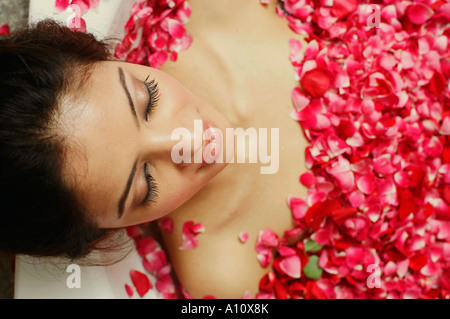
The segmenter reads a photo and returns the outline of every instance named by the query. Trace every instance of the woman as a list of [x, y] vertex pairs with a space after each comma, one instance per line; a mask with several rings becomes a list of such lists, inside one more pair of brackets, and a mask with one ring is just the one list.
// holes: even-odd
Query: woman
[[[2, 75], [1, 79], [2, 203], [15, 203], [2, 222], [0, 248], [28, 254], [83, 256], [117, 229], [155, 220], [179, 282], [189, 295], [239, 298], [249, 291], [253, 297], [262, 289], [260, 296], [333, 298], [370, 297], [448, 297], [450, 196], [448, 91], [449, 59], [448, 53], [449, 7], [437, 1], [434, 5], [403, 3], [386, 5], [372, 23], [365, 8], [354, 1], [312, 2], [284, 1], [290, 28], [275, 13], [275, 0], [264, 6], [256, 1], [219, 1], [189, 0], [193, 12], [185, 30], [195, 38], [190, 49], [155, 69], [113, 60], [102, 44], [82, 35], [68, 35], [67, 30], [41, 24], [35, 31], [5, 40], [1, 46]], [[230, 128], [279, 128], [279, 145], [267, 147], [279, 153], [279, 169], [273, 174], [261, 174], [261, 163], [230, 163], [229, 153], [203, 152], [203, 162], [188, 163], [174, 160], [180, 145], [172, 134], [180, 127], [189, 130], [190, 158], [198, 158], [199, 146], [197, 124], [216, 137]], [[194, 223], [195, 240], [185, 245], [185, 224]], [[226, 133], [223, 140], [207, 139], [203, 147], [229, 145]], [[294, 31], [310, 33], [308, 44]], [[267, 276], [273, 248], [278, 253]], [[169, 217], [173, 224], [171, 232], [164, 226]], [[261, 231], [271, 229], [266, 238], [260, 238]], [[252, 148], [243, 150], [250, 160]], [[288, 195], [297, 196], [286, 205]], [[238, 238], [246, 232], [248, 241]], [[236, 144], [235, 153], [243, 152]], [[292, 96], [296, 109], [292, 113]]]
[[[16, 252], [43, 255], [67, 254], [71, 257], [78, 257], [84, 254], [111, 229], [121, 228], [170, 216], [176, 226], [171, 234], [164, 233], [164, 241], [178, 278], [189, 293], [196, 297], [211, 294], [220, 297], [241, 297], [247, 289], [256, 294], [259, 280], [266, 270], [259, 265], [253, 245], [243, 245], [237, 239], [240, 232], [248, 232], [250, 242], [255, 241], [260, 230], [270, 228], [282, 235], [282, 231], [292, 227], [292, 218], [285, 198], [290, 194], [304, 195], [305, 191], [299, 183], [297, 174], [303, 172], [301, 128], [289, 116], [291, 109], [290, 90], [295, 84], [292, 68], [287, 57], [289, 39], [296, 36], [274, 12], [275, 3], [263, 7], [256, 1], [239, 2], [231, 1], [190, 1], [193, 12], [187, 31], [196, 39], [191, 48], [174, 63], [167, 63], [160, 70], [116, 61], [107, 54], [106, 47], [82, 35], [73, 36], [51, 24], [39, 24], [36, 29], [2, 41], [2, 167], [3, 199], [18, 203], [2, 223], [2, 248]], [[171, 152], [176, 143], [171, 137], [173, 130], [182, 127], [194, 132], [195, 120], [203, 120], [225, 132], [228, 127], [280, 128], [280, 168], [275, 174], [261, 175], [259, 163], [228, 164], [226, 159], [205, 165], [198, 163], [173, 163]], [[188, 220], [201, 222], [207, 231], [199, 237], [198, 248], [180, 252], [182, 225]], [[9, 136], [12, 130], [18, 135]]]

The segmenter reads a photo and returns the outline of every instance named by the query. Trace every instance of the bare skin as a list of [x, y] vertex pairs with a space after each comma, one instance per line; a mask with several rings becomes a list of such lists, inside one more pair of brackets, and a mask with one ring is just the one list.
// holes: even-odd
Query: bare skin
[[[294, 71], [288, 58], [289, 52], [288, 39], [295, 38], [302, 41], [301, 37], [290, 30], [285, 19], [279, 17], [274, 13], [276, 1], [265, 7], [258, 1], [224, 0], [211, 1], [199, 0], [189, 0], [192, 10], [190, 21], [186, 26], [188, 34], [193, 36], [194, 42], [188, 50], [180, 53], [176, 62], [168, 62], [160, 69], [174, 77], [195, 94], [214, 107], [230, 121], [233, 127], [279, 128], [279, 149], [280, 163], [278, 173], [267, 175], [260, 174], [260, 163], [230, 164], [217, 175], [186, 203], [168, 215], [174, 222], [175, 228], [172, 234], [160, 230], [177, 276], [183, 286], [193, 297], [200, 298], [206, 295], [213, 295], [218, 298], [241, 298], [248, 289], [254, 297], [257, 292], [259, 280], [269, 269], [260, 267], [256, 257], [255, 245], [259, 231], [272, 228], [281, 238], [284, 231], [293, 227], [291, 213], [287, 204], [288, 195], [305, 196], [307, 191], [298, 181], [299, 175], [306, 170], [304, 164], [304, 152], [307, 142], [298, 123], [288, 117], [292, 109], [291, 90], [299, 84], [294, 79]], [[195, 250], [183, 251], [179, 250], [182, 240], [181, 234], [183, 223], [190, 220], [203, 223], [206, 232], [198, 236], [199, 244]], [[247, 232], [249, 236], [247, 243], [241, 243], [238, 238], [239, 232]]]
[[[159, 70], [139, 65], [117, 61], [100, 62], [93, 66], [90, 76], [76, 95], [63, 97], [60, 115], [57, 119], [58, 133], [65, 137], [66, 148], [63, 175], [68, 186], [74, 190], [87, 212], [100, 228], [119, 228], [169, 217], [174, 220], [174, 233], [159, 230], [178, 279], [188, 293], [197, 299], [209, 294], [219, 298], [241, 298], [248, 289], [253, 296], [257, 293], [259, 280], [269, 269], [260, 267], [255, 249], [256, 238], [261, 230], [271, 229], [281, 237], [284, 231], [294, 226], [287, 200], [288, 195], [305, 196], [306, 190], [297, 179], [306, 169], [304, 165], [304, 152], [307, 142], [298, 123], [289, 117], [292, 108], [291, 91], [298, 84], [294, 79], [294, 71], [289, 60], [289, 38], [301, 39], [288, 28], [286, 20], [275, 15], [275, 2], [264, 8], [258, 1], [224, 0], [190, 0], [192, 15], [186, 31], [195, 38], [190, 49], [179, 54], [178, 62], [168, 62]], [[267, 148], [279, 151], [279, 165], [276, 173], [263, 175], [260, 170], [262, 163], [221, 163], [215, 162], [205, 166], [200, 163], [178, 163], [173, 160], [172, 151], [177, 142], [172, 139], [172, 132], [178, 128], [185, 128], [192, 133], [189, 143], [195, 139], [195, 120], [203, 123], [203, 131], [212, 122], [222, 132], [229, 128], [279, 129], [279, 145], [271, 145]], [[206, 231], [198, 236], [199, 244], [196, 249], [181, 251], [183, 224], [187, 221], [204, 224]], [[149, 113], [152, 96], [148, 78], [155, 80], [159, 88], [160, 98]], [[238, 238], [240, 232], [247, 232], [249, 236], [247, 243], [241, 243]], [[159, 191], [153, 195], [150, 174]], [[192, 158], [199, 151], [195, 146], [189, 151]]]

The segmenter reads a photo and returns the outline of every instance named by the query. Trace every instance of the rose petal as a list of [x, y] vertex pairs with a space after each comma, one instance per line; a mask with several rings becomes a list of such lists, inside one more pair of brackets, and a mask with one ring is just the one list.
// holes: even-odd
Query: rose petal
[[144, 274], [140, 272], [135, 270], [131, 270], [130, 272], [130, 276], [133, 283], [139, 295], [142, 297], [151, 289], [153, 288], [153, 287], [148, 277]]
[[450, 116], [446, 116], [448, 117], [445, 117], [442, 123], [441, 127], [439, 131], [439, 134], [444, 135], [450, 135]]
[[297, 255], [293, 255], [282, 259], [279, 265], [282, 271], [287, 275], [292, 278], [300, 278], [301, 272], [301, 263], [300, 259]]
[[326, 70], [316, 68], [312, 70], [306, 72], [300, 82], [302, 86], [311, 96], [316, 98], [324, 95], [328, 90], [330, 86], [331, 80], [330, 76]]
[[294, 88], [292, 91], [292, 99], [296, 110], [299, 111], [303, 110], [310, 102], [310, 99], [305, 96], [300, 90], [299, 88]]
[[174, 228], [174, 225], [173, 220], [169, 217], [165, 217], [159, 221], [159, 226], [164, 230], [170, 233], [172, 233]]
[[340, 19], [351, 13], [355, 11], [359, 3], [355, 0], [333, 0], [333, 4], [331, 9], [331, 13], [336, 17]]
[[143, 238], [137, 238], [135, 241], [137, 251], [140, 256], [144, 256], [156, 250], [160, 249], [160, 245], [153, 238], [149, 237], [145, 237]]
[[186, 31], [185, 28], [182, 23], [174, 19], [168, 19], [166, 20], [168, 24], [167, 26], [169, 34], [175, 38], [181, 38], [185, 35]]
[[60, 12], [65, 11], [68, 7], [70, 3], [70, 0], [55, 0], [55, 8]]
[[194, 224], [194, 222], [192, 221], [188, 221], [184, 223], [182, 233], [182, 238], [183, 240], [182, 244], [179, 249], [182, 250], [190, 250], [194, 249], [198, 246], [198, 242], [197, 235], [205, 231], [205, 230], [204, 226], [200, 223]]
[[305, 215], [308, 209], [308, 204], [303, 199], [295, 197], [290, 197], [288, 200], [288, 204], [290, 208], [293, 215], [294, 219], [302, 219]]
[[433, 10], [424, 4], [420, 3], [416, 4], [412, 4], [406, 9], [406, 13], [410, 21], [415, 24], [420, 25], [424, 24], [433, 14]]
[[248, 233], [246, 232], [241, 232], [239, 235], [239, 239], [242, 243], [246, 243], [248, 239]]
[[165, 252], [162, 250], [156, 250], [145, 255], [144, 262], [143, 260], [143, 265], [146, 271], [153, 275], [156, 275], [163, 267], [167, 265], [167, 260]]
[[125, 288], [128, 296], [131, 298], [134, 294], [133, 288], [127, 284], [125, 284]]
[[174, 285], [173, 281], [170, 276], [166, 276], [161, 278], [160, 278], [156, 281], [155, 286], [158, 291], [158, 292], [166, 294], [174, 294], [176, 291], [175, 285]]
[[301, 183], [305, 186], [309, 188], [310, 188], [314, 185], [315, 181], [315, 179], [314, 175], [310, 172], [304, 172], [300, 177], [300, 183]]
[[302, 60], [303, 60], [304, 56], [303, 51], [302, 53], [303, 46], [302, 42], [299, 41], [295, 39], [290, 39], [289, 42], [290, 55], [289, 56], [290, 61], [295, 65], [299, 65]]

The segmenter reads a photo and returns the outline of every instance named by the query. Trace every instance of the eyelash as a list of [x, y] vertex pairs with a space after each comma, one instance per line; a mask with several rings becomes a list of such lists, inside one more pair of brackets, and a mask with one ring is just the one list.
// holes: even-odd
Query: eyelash
[[158, 192], [158, 188], [156, 183], [154, 179], [150, 174], [148, 170], [148, 165], [146, 164], [145, 163], [144, 168], [145, 175], [147, 182], [148, 188], [147, 193], [145, 197], [144, 202], [147, 206], [151, 207], [151, 203], [156, 203], [156, 200]]
[[[158, 83], [154, 79], [149, 81], [150, 74], [144, 81], [144, 83], [148, 91], [149, 95], [149, 101], [145, 111], [145, 120], [148, 121], [152, 112], [156, 106], [160, 96], [159, 92]], [[158, 190], [158, 188], [154, 179], [150, 174], [148, 170], [148, 165], [145, 163], [144, 168], [145, 177], [147, 182], [147, 189], [148, 187], [147, 193], [143, 202], [146, 205], [150, 207], [152, 202], [154, 204], [156, 201]]]
[[154, 79], [149, 81], [150, 80], [148, 80], [150, 76], [149, 76], [145, 79], [144, 83], [147, 88], [149, 95], [149, 102], [146, 108], [145, 115], [145, 119], [147, 122], [153, 110], [156, 106], [160, 96], [159, 91], [158, 84]]

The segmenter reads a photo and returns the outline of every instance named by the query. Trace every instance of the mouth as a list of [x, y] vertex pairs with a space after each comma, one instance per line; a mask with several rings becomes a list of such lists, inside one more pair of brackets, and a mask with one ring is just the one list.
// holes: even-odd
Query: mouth
[[202, 158], [202, 162], [200, 168], [201, 169], [208, 166], [212, 165], [218, 157], [220, 155], [220, 151], [222, 146], [222, 142], [220, 133], [220, 129], [210, 120], [202, 116], [203, 131]]

